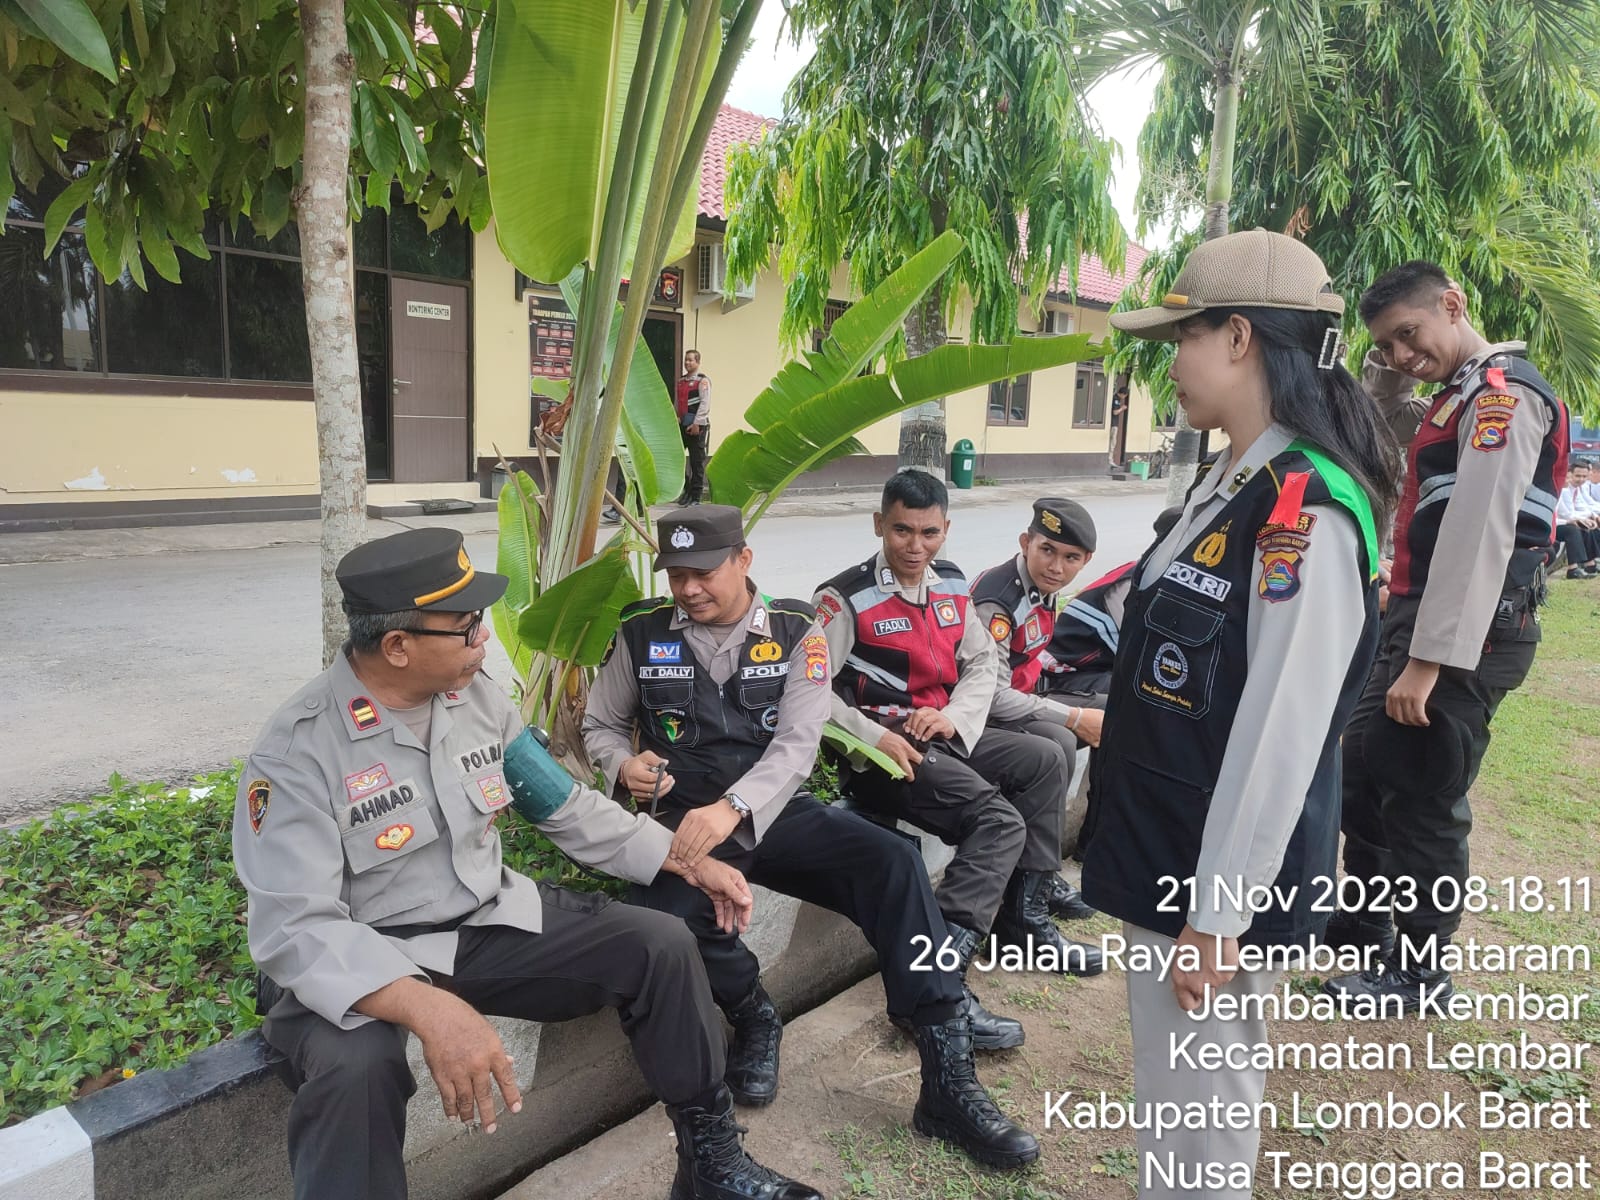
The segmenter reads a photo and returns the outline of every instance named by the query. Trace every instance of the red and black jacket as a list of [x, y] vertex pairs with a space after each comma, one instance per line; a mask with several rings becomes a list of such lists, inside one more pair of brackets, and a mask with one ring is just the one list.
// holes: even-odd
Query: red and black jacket
[[847, 703], [888, 724], [922, 707], [944, 708], [959, 677], [957, 649], [963, 636], [970, 599], [966, 578], [953, 563], [937, 559], [931, 566], [937, 578], [928, 583], [926, 604], [911, 604], [900, 595], [898, 584], [888, 566], [877, 568], [877, 556], [828, 580], [822, 587], [837, 591], [854, 626], [855, 642], [844, 662], [835, 664], [833, 687]]
[[996, 604], [1006, 611], [989, 616], [988, 631], [1007, 652], [1011, 688], [1027, 693], [1039, 690], [1042, 653], [1051, 640], [1057, 620], [1052, 598], [1046, 598], [1032, 582], [1024, 579], [1022, 565], [1014, 559], [978, 574], [971, 586], [972, 602], [979, 605]]

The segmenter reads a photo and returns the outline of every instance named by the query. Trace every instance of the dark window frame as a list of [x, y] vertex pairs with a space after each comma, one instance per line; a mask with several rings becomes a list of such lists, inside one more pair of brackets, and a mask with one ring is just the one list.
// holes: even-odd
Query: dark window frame
[[[986, 425], [990, 427], [1028, 427], [1031, 417], [1031, 372], [1013, 378], [994, 382], [989, 385], [986, 413]], [[1017, 396], [1020, 391], [1022, 402], [1020, 419], [1015, 415]]]
[[[1074, 390], [1072, 414], [1072, 428], [1077, 429], [1109, 429], [1110, 380], [1105, 370], [1103, 360], [1091, 360], [1078, 363], [1074, 378]], [[1094, 391], [1099, 380], [1099, 394], [1097, 400]], [[1088, 385], [1086, 390], [1082, 385], [1086, 377]], [[1080, 406], [1085, 410], [1080, 417]]]
[[[184, 396], [309, 401], [315, 399], [312, 381], [258, 380], [234, 376], [228, 319], [228, 256], [250, 257], [302, 264], [300, 256], [232, 244], [233, 231], [220, 219], [214, 223], [215, 236], [206, 235], [204, 244], [219, 261], [218, 305], [223, 367], [223, 377], [171, 375], [156, 373], [117, 373], [109, 370], [109, 337], [103, 327], [97, 340], [96, 371], [77, 371], [0, 367], [0, 385], [15, 391], [57, 391], [70, 394], [120, 394], [150, 396]], [[475, 273], [475, 242], [469, 228], [465, 228], [465, 277], [421, 274], [392, 269], [391, 214], [384, 212], [384, 265], [356, 267], [360, 270], [401, 278], [466, 286], [470, 302]], [[102, 326], [107, 319], [106, 282], [97, 267], [94, 272], [96, 306]], [[43, 220], [8, 215], [4, 227], [44, 230]], [[84, 222], [81, 213], [64, 227], [63, 234], [84, 234]]]

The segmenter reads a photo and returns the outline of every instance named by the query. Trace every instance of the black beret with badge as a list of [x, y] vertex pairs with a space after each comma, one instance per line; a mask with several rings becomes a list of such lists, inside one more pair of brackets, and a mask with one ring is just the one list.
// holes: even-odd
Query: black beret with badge
[[1050, 497], [1044, 497], [1033, 502], [1034, 518], [1028, 530], [1058, 542], [1079, 547], [1091, 553], [1096, 549], [1096, 533], [1094, 524], [1088, 512], [1081, 504], [1069, 499]]
[[658, 552], [653, 569], [659, 571], [676, 567], [700, 570], [712, 570], [719, 566], [745, 542], [742, 511], [733, 505], [699, 504], [671, 510], [660, 517], [657, 524]]
[[475, 612], [491, 605], [503, 595], [509, 582], [504, 575], [476, 571], [468, 557], [460, 531], [441, 527], [411, 529], [363, 544], [346, 554], [335, 569], [348, 612], [387, 613], [414, 609], [456, 613]]

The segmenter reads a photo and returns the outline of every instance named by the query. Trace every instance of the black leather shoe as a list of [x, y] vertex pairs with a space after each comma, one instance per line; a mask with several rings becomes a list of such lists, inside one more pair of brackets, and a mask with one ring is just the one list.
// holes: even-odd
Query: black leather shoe
[[914, 1033], [922, 1065], [922, 1085], [912, 1121], [917, 1132], [953, 1144], [981, 1163], [1000, 1168], [1015, 1169], [1037, 1160], [1041, 1149], [1034, 1136], [1008, 1119], [999, 1109], [975, 1075], [970, 1021], [964, 1016], [958, 1016], [940, 1025], [919, 1026]]
[[1046, 898], [1048, 911], [1052, 916], [1068, 920], [1083, 920], [1099, 915], [1085, 900], [1079, 890], [1057, 873], [1050, 877], [1049, 888]]
[[1385, 958], [1395, 949], [1395, 930], [1390, 915], [1342, 911], [1332, 915], [1322, 940], [1333, 949], [1376, 947]]
[[1017, 946], [1038, 968], [1078, 976], [1092, 976], [1101, 973], [1104, 966], [1102, 953], [1098, 947], [1064, 938], [1049, 915], [1047, 895], [1054, 872], [1018, 871], [1011, 877], [991, 934], [1002, 946]]
[[778, 1084], [779, 1050], [782, 1033], [781, 1017], [769, 996], [758, 983], [748, 998], [727, 1014], [735, 1034], [727, 1053], [725, 1081], [739, 1104], [752, 1107], [766, 1106], [774, 1100]]
[[[958, 972], [964, 990], [960, 1013], [970, 1021], [974, 1050], [987, 1052], [1017, 1048], [1025, 1044], [1025, 1030], [1019, 1021], [994, 1014], [985, 1009], [966, 983], [967, 969], [983, 938], [974, 931], [946, 921], [946, 925], [952, 946], [959, 958]], [[910, 1020], [891, 1014], [891, 1023], [908, 1036], [915, 1037], [915, 1028]]]
[[1397, 997], [1400, 1012], [1411, 1014], [1420, 1010], [1426, 997], [1430, 1003], [1446, 1000], [1454, 993], [1453, 982], [1448, 971], [1427, 967], [1425, 956], [1423, 963], [1411, 962], [1402, 965], [1398, 951], [1392, 951], [1370, 970], [1327, 980], [1321, 989], [1330, 996], [1348, 995], [1354, 998], [1369, 997], [1384, 1007], [1378, 1011], [1387, 1013], [1392, 1002], [1389, 997]]
[[666, 1106], [676, 1132], [678, 1165], [668, 1200], [825, 1200], [820, 1192], [757, 1163], [742, 1147], [742, 1135], [748, 1131], [734, 1121], [732, 1097], [726, 1088], [720, 1088], [714, 1103], [710, 1107]]

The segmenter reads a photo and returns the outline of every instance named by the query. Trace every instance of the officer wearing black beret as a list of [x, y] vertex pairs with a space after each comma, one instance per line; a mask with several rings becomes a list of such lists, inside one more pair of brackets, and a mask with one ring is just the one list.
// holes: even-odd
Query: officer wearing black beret
[[[915, 966], [924, 946], [943, 946], [948, 935], [919, 853], [909, 842], [849, 811], [820, 804], [805, 789], [831, 705], [828, 645], [811, 604], [764, 596], [748, 578], [752, 557], [739, 508], [701, 504], [668, 512], [659, 519], [657, 569], [667, 573], [671, 594], [625, 608], [620, 630], [590, 692], [583, 728], [587, 749], [606, 776], [672, 833], [672, 857], [691, 866], [719, 859], [737, 867], [754, 882], [841, 913], [857, 924], [879, 955], [890, 1017], [915, 1037], [922, 1061], [922, 1086], [913, 1121], [919, 1132], [953, 1143], [986, 1164], [1014, 1168], [1038, 1158], [1038, 1141], [999, 1112], [974, 1075], [974, 1017], [992, 1034], [994, 1022], [940, 958]], [[741, 1103], [765, 1106], [776, 1096], [782, 1027], [778, 1012], [760, 983], [760, 962], [737, 934], [718, 924], [706, 895], [665, 875], [635, 890], [636, 902], [682, 917], [698, 937], [715, 997], [734, 1029], [726, 1080]], [[1009, 1046], [1023, 1041], [1020, 1026], [1008, 1021]]]
[[762, 1166], [744, 1154], [725, 1086], [723, 1038], [694, 939], [678, 920], [598, 897], [549, 890], [503, 867], [498, 822], [513, 807], [578, 861], [641, 883], [672, 873], [702, 889], [729, 928], [747, 924], [751, 897], [740, 872], [712, 859], [691, 868], [669, 857], [670, 833], [574, 781], [544, 752], [501, 689], [482, 674], [488, 631], [482, 610], [505, 593], [507, 578], [475, 569], [454, 529], [410, 530], [357, 547], [337, 567], [350, 627], [342, 655], [275, 713], [252, 750], [240, 778], [233, 833], [236, 868], [248, 895], [248, 945], [259, 968], [264, 1037], [284, 1058], [296, 1092], [289, 1116], [289, 1156], [297, 1198], [403, 1198], [406, 1102], [417, 1087], [405, 1060], [406, 1032], [417, 1035], [447, 1114], [496, 1130], [495, 1086], [512, 1112], [522, 1108], [517, 1076], [485, 1014], [554, 1021], [610, 1005], [621, 1009], [639, 1067], [677, 1126], [679, 1161], [673, 1196], [701, 1200], [806, 1200], [819, 1194]]
[[[1043, 654], [1051, 642], [1057, 618], [1057, 597], [1092, 559], [1097, 543], [1095, 524], [1084, 506], [1068, 498], [1042, 497], [1033, 502], [1030, 527], [1019, 536], [1019, 554], [979, 574], [972, 583], [972, 595], [979, 617], [1005, 657], [990, 714], [991, 724], [1048, 738], [1061, 746], [1070, 769], [1080, 742], [1097, 744], [1102, 711], [1083, 703], [1068, 703], [1044, 695]], [[1096, 914], [1073, 885], [1055, 873], [1046, 899], [1050, 914], [1068, 919], [1084, 919]], [[1074, 843], [1083, 814], [1066, 811], [1075, 788], [1070, 776], [1061, 796], [1063, 846]]]

